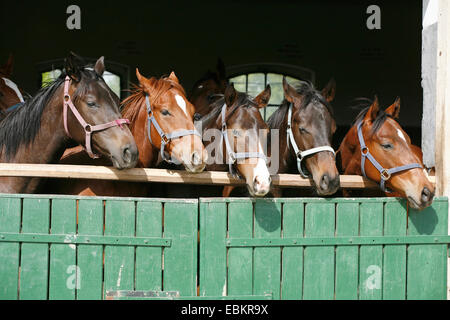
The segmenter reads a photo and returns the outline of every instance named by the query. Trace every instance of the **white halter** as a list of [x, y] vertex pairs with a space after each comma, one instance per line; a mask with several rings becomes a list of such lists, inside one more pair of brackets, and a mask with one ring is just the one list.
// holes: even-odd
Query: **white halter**
[[297, 167], [299, 172], [304, 178], [308, 178], [310, 175], [305, 173], [302, 168], [302, 160], [307, 157], [317, 153], [326, 151], [331, 152], [335, 155], [334, 149], [329, 146], [323, 146], [309, 149], [301, 152], [296, 143], [292, 130], [292, 112], [293, 106], [291, 102], [289, 109], [288, 115], [287, 136], [287, 142], [289, 146], [289, 140], [295, 152], [297, 163]]

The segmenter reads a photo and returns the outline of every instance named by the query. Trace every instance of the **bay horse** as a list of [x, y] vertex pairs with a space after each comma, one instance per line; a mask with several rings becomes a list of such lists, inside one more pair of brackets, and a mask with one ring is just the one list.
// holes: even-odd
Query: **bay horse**
[[[236, 91], [233, 85], [229, 84], [222, 96], [209, 107], [212, 111], [200, 120], [203, 131], [203, 138], [209, 157], [206, 171], [229, 171], [232, 176], [240, 176], [245, 180], [247, 190], [252, 197], [263, 197], [270, 191], [271, 183], [271, 178], [267, 164], [267, 157], [261, 142], [261, 135], [268, 135], [268, 126], [263, 120], [259, 109], [266, 107], [270, 99], [271, 89], [269, 85], [254, 99], [244, 93]], [[195, 197], [228, 196], [227, 192], [233, 188], [229, 187], [188, 185], [169, 186], [161, 184], [159, 189], [164, 196], [175, 197]]]
[[[285, 98], [281, 105], [268, 120], [268, 124], [271, 129], [279, 129], [280, 142], [279, 140], [280, 160], [278, 173], [299, 173], [304, 177], [312, 178], [316, 193], [322, 196], [334, 194], [338, 189], [340, 185], [339, 173], [336, 167], [335, 152], [331, 147], [332, 137], [336, 130], [336, 123], [333, 117], [333, 111], [330, 103], [335, 98], [336, 84], [332, 79], [322, 91], [318, 91], [310, 83], [302, 82], [296, 87], [290, 86], [283, 76], [283, 88]], [[276, 195], [280, 194], [279, 190]]]
[[413, 146], [409, 137], [396, 120], [399, 116], [400, 110], [400, 98], [385, 110], [380, 108], [377, 96], [374, 101], [364, 108], [357, 117], [355, 122], [343, 140], [339, 149], [342, 167], [344, 174], [364, 175], [369, 179], [379, 183], [381, 191], [388, 196], [399, 196], [407, 199], [410, 206], [415, 209], [421, 210], [431, 205], [434, 195], [435, 189], [428, 178], [422, 163], [420, 148]]
[[[126, 125], [128, 121], [124, 119], [119, 119], [118, 101], [101, 76], [105, 69], [103, 56], [98, 60], [93, 69], [79, 66], [80, 58], [71, 53], [65, 60], [65, 69], [62, 75], [51, 84], [41, 90], [32, 98], [26, 101], [23, 106], [10, 112], [0, 124], [0, 162], [9, 163], [54, 163], [58, 161], [67, 146], [74, 141], [79, 144], [84, 145], [87, 151], [94, 157], [98, 153], [111, 158], [115, 168], [122, 169], [134, 167], [137, 161], [138, 153], [132, 134]], [[0, 193], [31, 193], [36, 191], [40, 179], [21, 177], [0, 177]]]
[[[195, 130], [193, 119], [194, 115], [194, 106], [186, 99], [184, 90], [174, 72], [167, 77], [157, 78], [147, 78], [141, 75], [137, 68], [136, 73], [140, 85], [135, 87], [131, 95], [122, 102], [122, 116], [130, 120], [130, 129], [138, 146], [139, 156], [137, 167], [148, 168], [156, 167], [163, 159], [171, 163], [173, 158], [182, 164], [187, 171], [195, 173], [203, 171], [206, 165], [207, 155], [199, 134]], [[148, 196], [150, 184], [93, 180], [78, 180], [72, 181], [56, 180], [48, 185], [47, 193], [76, 194], [90, 196]], [[91, 160], [84, 151], [77, 147], [66, 151], [60, 162], [64, 164], [91, 165], [99, 165], [110, 166], [110, 161], [106, 158]], [[150, 121], [151, 115], [154, 120]]]
[[204, 76], [195, 83], [189, 95], [189, 100], [195, 107], [195, 111], [199, 118], [206, 115], [210, 112], [214, 101], [219, 97], [224, 94], [226, 88], [228, 83], [226, 76], [225, 66], [222, 60], [219, 57], [216, 67], [216, 71], [212, 71], [208, 70]]
[[10, 55], [8, 60], [4, 66], [0, 67], [0, 111], [7, 112], [11, 111], [23, 104], [25, 102], [22, 90], [10, 79], [13, 72], [13, 57], [14, 56]]

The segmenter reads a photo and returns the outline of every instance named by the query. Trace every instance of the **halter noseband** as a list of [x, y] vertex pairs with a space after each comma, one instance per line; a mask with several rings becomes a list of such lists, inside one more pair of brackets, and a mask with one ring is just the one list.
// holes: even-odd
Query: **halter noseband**
[[229, 162], [229, 174], [234, 175], [233, 165], [238, 159], [259, 158], [263, 159], [267, 164], [267, 158], [265, 154], [258, 152], [234, 152], [231, 146], [228, 138], [226, 120], [226, 110], [227, 106], [225, 103], [222, 108], [221, 116], [222, 120], [222, 140], [226, 140], [225, 141], [226, 150]]
[[195, 135], [202, 138], [201, 134], [196, 130], [181, 130], [166, 134], [162, 129], [155, 118], [153, 114], [148, 94], [147, 96], [146, 94], [145, 101], [146, 99], [148, 124], [147, 129], [148, 137], [151, 144], [154, 145], [151, 136], [151, 128], [152, 124], [153, 124], [158, 133], [161, 138], [161, 156], [162, 160], [170, 163], [174, 163], [170, 159], [166, 157], [165, 146], [169, 144], [171, 140], [179, 138], [190, 135]]
[[297, 167], [299, 172], [303, 178], [309, 178], [311, 174], [307, 174], [303, 171], [302, 164], [303, 159], [314, 154], [322, 152], [331, 152], [335, 157], [335, 153], [334, 149], [329, 146], [324, 146], [313, 148], [307, 150], [301, 151], [300, 150], [297, 145], [292, 131], [292, 114], [293, 106], [291, 102], [289, 109], [288, 115], [287, 136], [288, 145], [290, 141], [295, 153], [297, 161]]
[[380, 187], [382, 191], [389, 193], [392, 192], [385, 187], [385, 182], [390, 179], [392, 174], [416, 168], [422, 168], [422, 166], [418, 163], [409, 164], [388, 169], [383, 168], [377, 160], [373, 157], [365, 143], [362, 132], [363, 121], [361, 120], [357, 126], [358, 137], [361, 149], [361, 169], [363, 176], [367, 178], [365, 171], [365, 163], [366, 157], [370, 161], [375, 168], [380, 172]]
[[67, 118], [67, 111], [68, 107], [69, 107], [84, 130], [86, 135], [85, 140], [85, 148], [89, 156], [93, 159], [99, 158], [99, 156], [95, 155], [92, 150], [91, 143], [92, 137], [92, 133], [98, 131], [102, 131], [112, 127], [119, 126], [123, 129], [123, 124], [128, 124], [131, 122], [127, 119], [118, 119], [104, 124], [96, 125], [91, 125], [87, 123], [79, 112], [76, 108], [71, 99], [69, 92], [69, 86], [71, 79], [68, 75], [65, 79], [64, 94], [64, 107], [63, 112], [64, 126], [66, 134], [71, 137], [68, 129]]

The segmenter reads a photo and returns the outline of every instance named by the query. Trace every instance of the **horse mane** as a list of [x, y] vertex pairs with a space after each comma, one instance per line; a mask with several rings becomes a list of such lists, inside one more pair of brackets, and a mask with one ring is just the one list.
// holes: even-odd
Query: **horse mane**
[[[312, 102], [316, 101], [325, 106], [332, 116], [334, 115], [333, 109], [331, 105], [322, 95], [320, 91], [316, 90], [312, 83], [304, 81], [301, 81], [300, 83], [293, 86], [297, 93], [303, 96], [301, 104], [300, 109], [302, 109], [309, 105]], [[279, 128], [283, 123], [285, 117], [289, 109], [290, 102], [284, 99], [282, 103], [279, 108], [275, 111], [267, 121], [270, 128]]]
[[[207, 114], [200, 119], [203, 128], [207, 127], [211, 121], [217, 119], [222, 111], [222, 108], [225, 103], [225, 99], [224, 95], [218, 95], [216, 96], [221, 97], [211, 104], [212, 110]], [[237, 92], [237, 96], [235, 101], [233, 105], [226, 114], [226, 118], [233, 114], [238, 108], [243, 107], [249, 107], [257, 105], [247, 93]]]
[[[373, 104], [373, 100], [371, 100], [367, 98], [358, 98], [354, 100], [359, 102], [357, 105], [350, 107], [354, 109], [361, 108], [363, 108], [362, 109], [357, 116], [353, 124], [354, 125], [358, 123], [364, 119], [372, 104]], [[385, 111], [380, 108], [379, 108], [378, 112], [372, 124], [371, 134], [375, 134], [381, 127], [384, 123], [388, 117], [392, 118], [390, 114], [386, 113]]]
[[[130, 120], [130, 127], [133, 127], [136, 119], [140, 111], [141, 107], [145, 102], [145, 97], [147, 93], [149, 94], [150, 101], [152, 105], [156, 102], [161, 95], [167, 91], [173, 88], [177, 89], [183, 93], [183, 95], [186, 95], [184, 88], [178, 83], [173, 81], [167, 76], [164, 76], [159, 79], [153, 77], [148, 80], [150, 85], [146, 86], [133, 84], [132, 85], [131, 95], [125, 99], [122, 103], [122, 116], [125, 118]], [[149, 93], [145, 90], [151, 91]]]
[[[22, 106], [8, 113], [0, 123], [0, 148], [1, 152], [8, 160], [16, 154], [21, 145], [28, 145], [33, 142], [41, 126], [41, 118], [44, 111], [57, 90], [65, 81], [66, 74], [64, 70], [63, 73], [54, 81], [39, 90], [35, 96], [26, 100]], [[81, 69], [81, 79], [75, 92], [72, 98], [75, 101], [85, 94], [88, 88], [88, 80], [98, 79], [99, 77], [93, 70]]]

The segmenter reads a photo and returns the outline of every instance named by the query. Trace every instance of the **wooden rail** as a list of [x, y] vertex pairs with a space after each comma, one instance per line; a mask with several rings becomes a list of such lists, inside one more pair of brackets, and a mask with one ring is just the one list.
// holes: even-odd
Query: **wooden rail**
[[[244, 180], [234, 178], [226, 172], [222, 172], [206, 171], [201, 173], [195, 174], [184, 171], [177, 171], [157, 169], [151, 169], [137, 168], [125, 170], [118, 170], [110, 167], [96, 166], [51, 165], [43, 164], [11, 164], [0, 164], [0, 177], [29, 177], [52, 178], [75, 179], [91, 179], [120, 181], [141, 182], [185, 183], [190, 184], [219, 185], [245, 185]], [[281, 174], [273, 176], [273, 185], [281, 187], [312, 187], [312, 181], [295, 174]], [[340, 183], [342, 188], [358, 189], [367, 188], [376, 188], [379, 186], [371, 181], [360, 176], [350, 175], [340, 175]], [[431, 176], [430, 181], [435, 184], [435, 177]]]

